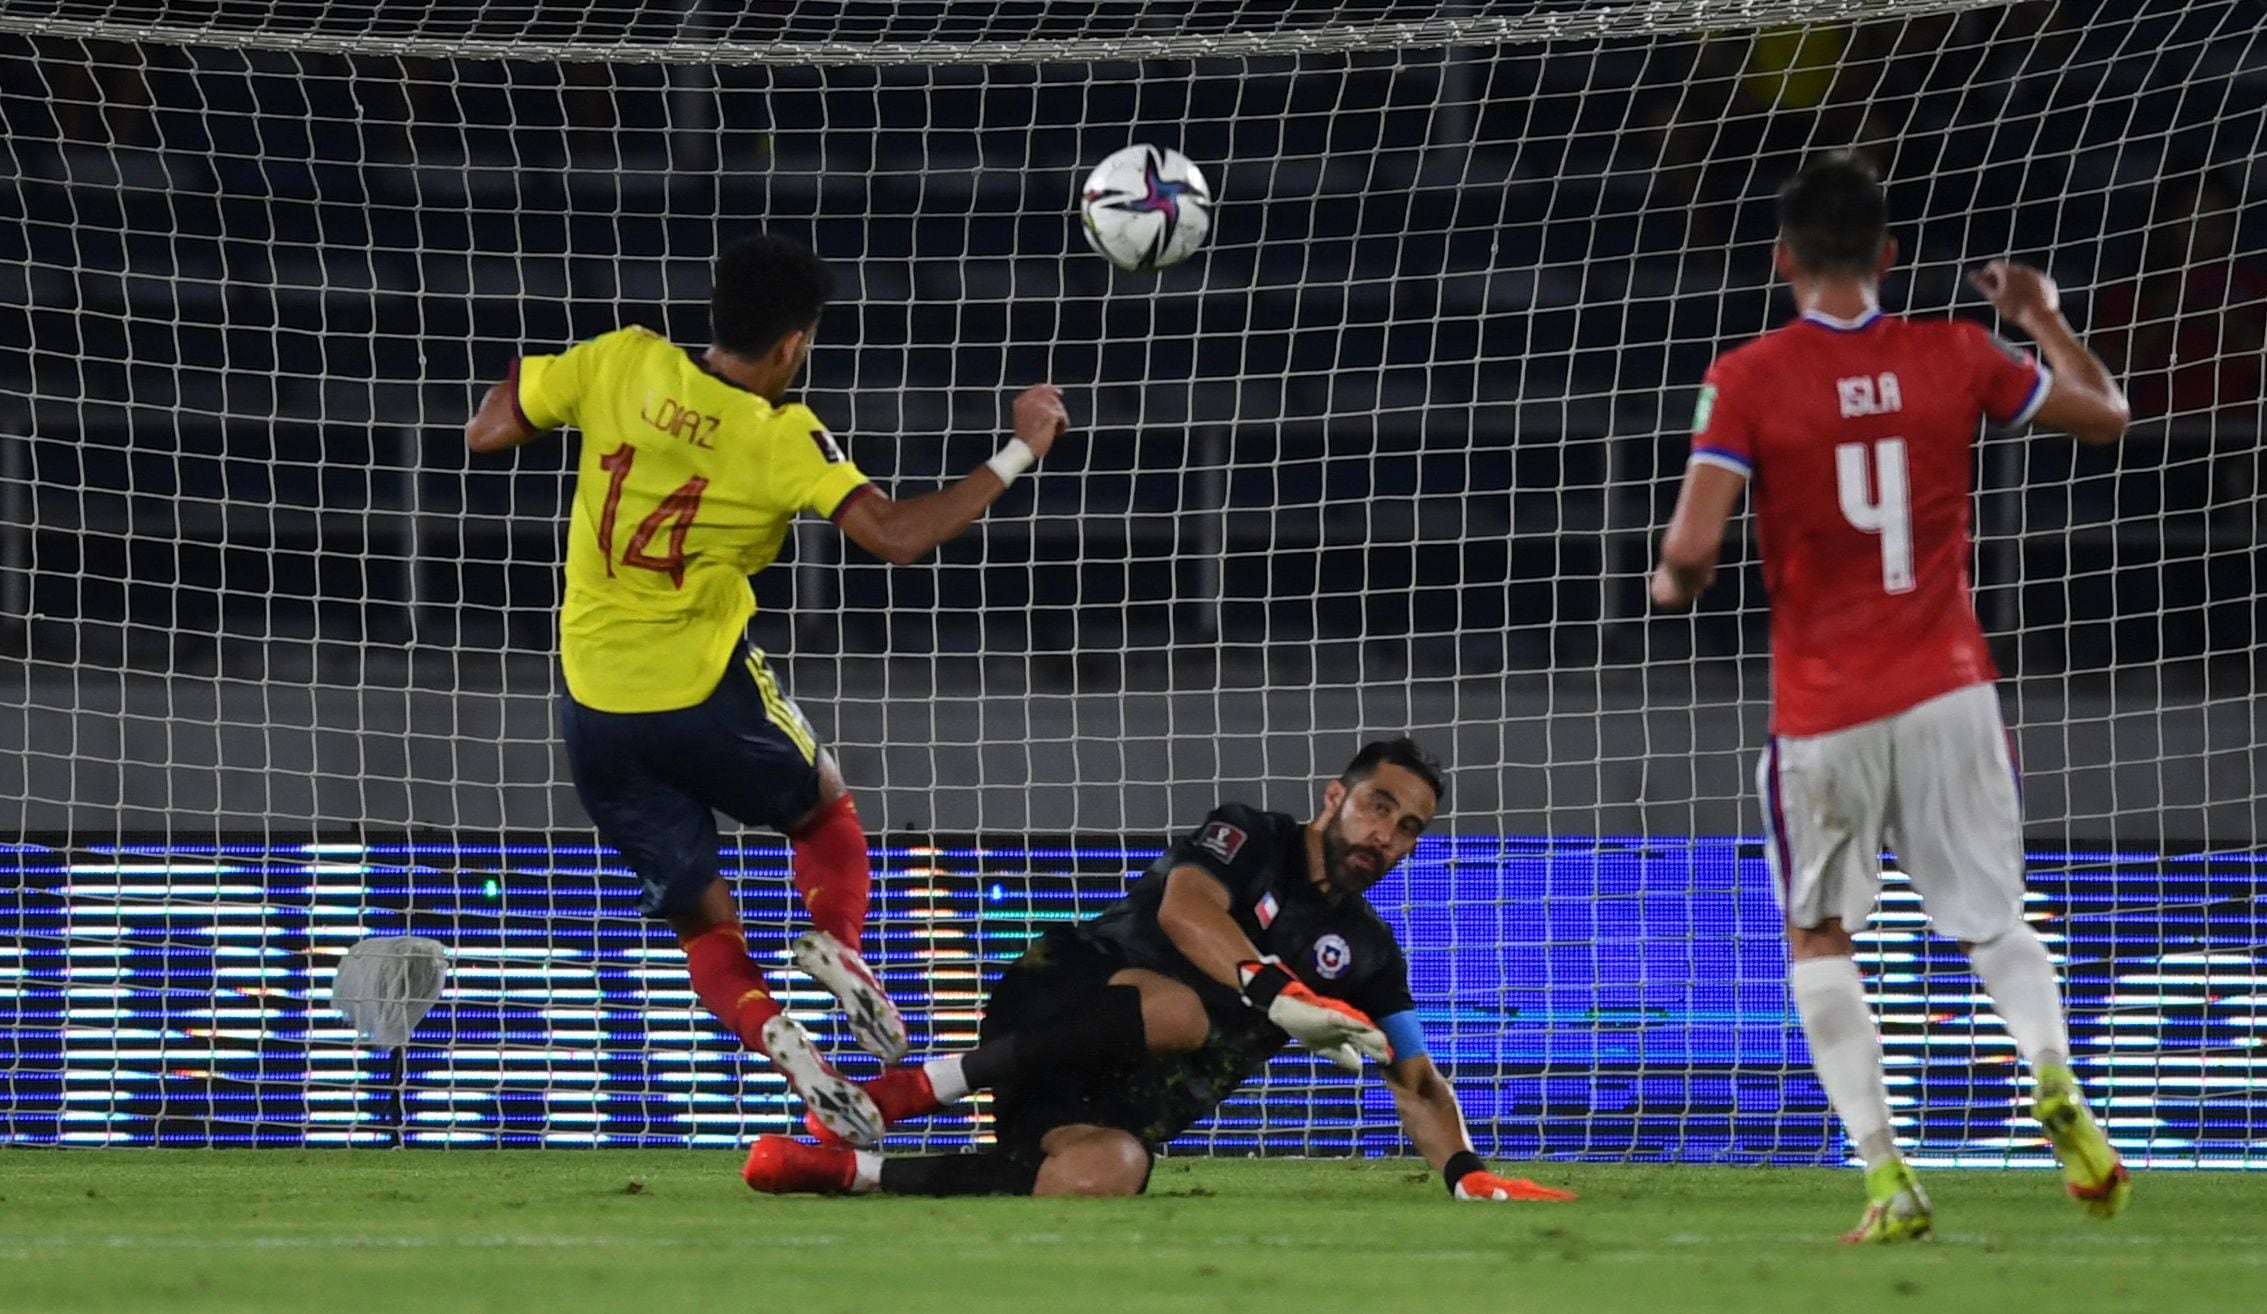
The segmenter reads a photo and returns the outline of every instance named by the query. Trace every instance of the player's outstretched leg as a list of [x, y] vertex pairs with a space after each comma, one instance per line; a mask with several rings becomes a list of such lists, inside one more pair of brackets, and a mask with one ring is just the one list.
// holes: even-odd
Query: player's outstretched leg
[[[1913, 1240], [1929, 1234], [1931, 1208], [1914, 1175], [1895, 1150], [1884, 1078], [1880, 1037], [1864, 998], [1861, 979], [1853, 959], [1844, 952], [1797, 958], [1790, 973], [1793, 992], [1816, 1070], [1834, 1108], [1867, 1166], [1867, 1209], [1858, 1226], [1842, 1238], [1849, 1243], [1877, 1243]], [[1823, 930], [1800, 933], [1806, 938], [1843, 939], [1839, 922], [1830, 922]]]
[[[1135, 985], [1108, 985], [1077, 996], [1061, 1015], [985, 1041], [976, 1050], [937, 1056], [917, 1065], [891, 1070], [862, 1086], [889, 1125], [930, 1113], [977, 1090], [997, 1088], [1014, 1080], [1108, 1071], [1136, 1062], [1151, 1050], [1143, 991]], [[1168, 1049], [1191, 1048], [1202, 1039], [1202, 1030], [1195, 1030], [1195, 1040], [1162, 1038], [1157, 1042]], [[833, 1141], [816, 1118], [806, 1118], [806, 1125], [823, 1144]], [[1190, 997], [1194, 1025], [1201, 1027], [1201, 1008]]]
[[2131, 1194], [2130, 1175], [2088, 1110], [2068, 1062], [2067, 1030], [2051, 956], [2027, 923], [2017, 921], [2000, 936], [1968, 946], [1970, 959], [2035, 1078], [2034, 1113], [2049, 1137], [2061, 1166], [2067, 1191], [2091, 1216], [2109, 1219], [2123, 1210]]
[[871, 872], [867, 841], [851, 795], [843, 792], [815, 809], [789, 832], [793, 880], [816, 929], [798, 938], [791, 949], [794, 961], [840, 1001], [860, 1048], [885, 1060], [900, 1059], [910, 1048], [901, 1014], [859, 953], [862, 930], [870, 898]]
[[741, 1174], [749, 1188], [768, 1194], [862, 1194], [879, 1190], [887, 1194], [920, 1196], [1031, 1195], [1038, 1170], [1027, 1162], [997, 1150], [937, 1155], [893, 1157], [842, 1147], [808, 1145], [782, 1136], [766, 1135], [752, 1143]]

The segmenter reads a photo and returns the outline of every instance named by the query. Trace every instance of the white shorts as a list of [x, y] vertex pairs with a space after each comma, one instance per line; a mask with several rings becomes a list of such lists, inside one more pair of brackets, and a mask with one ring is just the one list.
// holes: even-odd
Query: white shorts
[[1775, 886], [1791, 925], [1809, 930], [1835, 917], [1851, 932], [1864, 927], [1879, 893], [1883, 847], [1893, 850], [1937, 931], [1954, 939], [1975, 942], [1994, 940], [2021, 917], [2023, 866], [2019, 785], [1994, 688], [1980, 684], [1950, 692], [1889, 717], [1818, 736], [1772, 738], [1759, 767], [1758, 782], [1764, 801], [1767, 852]]

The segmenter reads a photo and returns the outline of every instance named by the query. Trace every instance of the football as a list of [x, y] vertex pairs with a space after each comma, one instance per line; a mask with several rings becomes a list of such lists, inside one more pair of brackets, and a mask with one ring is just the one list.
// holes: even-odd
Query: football
[[1123, 270], [1146, 272], [1159, 270], [1183, 261], [1203, 244], [1209, 232], [1213, 196], [1200, 170], [1189, 158], [1172, 148], [1136, 143], [1106, 157], [1089, 175], [1081, 194], [1082, 227], [1092, 248]]

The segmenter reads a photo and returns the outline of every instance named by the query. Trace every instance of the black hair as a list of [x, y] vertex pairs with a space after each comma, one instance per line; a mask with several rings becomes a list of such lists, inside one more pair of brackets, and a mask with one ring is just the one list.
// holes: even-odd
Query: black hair
[[1381, 764], [1392, 764], [1415, 773], [1430, 786], [1436, 797], [1436, 804], [1445, 799], [1444, 771], [1440, 762], [1408, 736], [1385, 740], [1374, 741], [1364, 745], [1341, 773], [1340, 782], [1349, 788], [1370, 777]]
[[825, 261], [811, 250], [791, 240], [769, 234], [759, 234], [728, 245], [716, 258], [711, 297], [711, 344], [742, 358], [760, 358], [789, 333], [811, 329], [835, 291], [835, 280]]
[[1808, 163], [1780, 188], [1777, 196], [1781, 239], [1790, 248], [1796, 266], [1811, 275], [1872, 275], [1888, 230], [1887, 202], [1879, 176], [1870, 164], [1853, 154], [1837, 153]]

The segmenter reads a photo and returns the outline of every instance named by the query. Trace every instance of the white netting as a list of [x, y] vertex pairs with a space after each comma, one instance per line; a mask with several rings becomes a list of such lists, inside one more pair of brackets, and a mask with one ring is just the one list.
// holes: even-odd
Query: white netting
[[[2135, 436], [2111, 453], [1998, 437], [1981, 449], [1977, 580], [2025, 763], [2042, 910], [2067, 954], [2087, 1075], [2111, 1080], [2143, 1157], [2233, 1160], [2255, 1124], [2257, 721], [2262, 125], [2267, 73], [2256, 4], [1681, 4], [0, 5], [0, 114], [11, 222], [0, 239], [0, 799], [18, 836], [0, 1114], [14, 1140], [380, 1137], [403, 1082], [413, 1130], [434, 1139], [728, 1138], [786, 1119], [766, 1078], [738, 1102], [738, 1071], [590, 838], [554, 748], [552, 635], [570, 443], [468, 462], [457, 427], [509, 359], [634, 321], [698, 342], [711, 254], [758, 225], [811, 242], [844, 278], [811, 366], [808, 400], [885, 483], [924, 488], [990, 451], [1013, 389], [1046, 378], [1067, 387], [1079, 432], [938, 565], [883, 568], [814, 522], [759, 586], [758, 636], [840, 757], [882, 846], [884, 965], [947, 1038], [968, 1034], [980, 972], [1041, 917], [1098, 908], [1142, 850], [1228, 796], [1298, 811], [1363, 736], [1411, 728], [1452, 762], [1454, 841], [1379, 893], [1410, 942], [1420, 997], [1483, 1140], [1505, 1152], [1801, 1158], [1836, 1153], [1789, 1027], [1775, 916], [1759, 880], [1748, 769], [1765, 700], [1761, 593], [1751, 567], [1691, 619], [1650, 619], [1642, 588], [1707, 360], [1787, 313], [1770, 287], [1771, 189], [1809, 152], [1856, 144], [1884, 165], [1908, 268], [1887, 290], [1893, 308], [1977, 314], [1960, 271], [2002, 253], [2046, 264], [2137, 400]], [[1895, 1053], [1951, 1062], [1903, 1113], [1932, 1154], [2006, 1156], [2009, 1084], [1957, 965], [1893, 916], [1881, 932]], [[1160, 277], [1114, 274], [1075, 234], [1070, 197], [1086, 167], [1131, 139], [1174, 144], [1202, 164], [1222, 201], [1210, 248]], [[397, 1077], [310, 1002], [347, 944], [406, 931], [452, 947], [452, 986]], [[1214, 1143], [1319, 1149], [1390, 1143], [1388, 1107], [1295, 1066], [1230, 1111]], [[780, 856], [765, 840], [745, 857], [750, 917], [767, 936], [791, 919]]]
[[2005, 0], [1544, 0], [1524, 4], [1392, 3], [1291, 4], [1184, 0], [1099, 5], [1062, 0], [993, 4], [834, 0], [748, 8], [689, 0], [591, 5], [320, 3], [227, 8], [166, 2], [10, 4], [0, 27], [36, 36], [343, 53], [555, 61], [677, 62], [699, 64], [1014, 64], [1154, 58], [1231, 58], [1265, 54], [1301, 55], [1666, 35], [1728, 28], [1742, 32], [1789, 24], [1831, 25], [2004, 7]]

